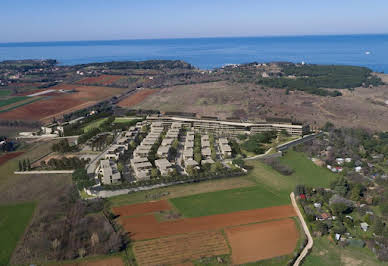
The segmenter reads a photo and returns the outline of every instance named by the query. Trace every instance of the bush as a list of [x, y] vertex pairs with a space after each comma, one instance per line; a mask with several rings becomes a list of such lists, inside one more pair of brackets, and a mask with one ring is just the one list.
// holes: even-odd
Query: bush
[[284, 175], [288, 176], [293, 174], [294, 173], [294, 169], [284, 164], [277, 158], [271, 158], [267, 159], [264, 159], [263, 161], [270, 166], [275, 170]]

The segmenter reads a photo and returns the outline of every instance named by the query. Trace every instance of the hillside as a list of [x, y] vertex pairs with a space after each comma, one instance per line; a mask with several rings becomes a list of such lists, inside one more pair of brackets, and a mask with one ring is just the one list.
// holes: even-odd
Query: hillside
[[271, 117], [287, 118], [309, 123], [313, 126], [323, 126], [328, 120], [338, 126], [353, 127], [361, 127], [369, 129], [388, 130], [388, 124], [380, 121], [388, 121], [388, 104], [388, 86], [386, 85], [370, 88], [359, 87], [353, 90], [341, 90], [343, 96], [337, 97], [324, 97], [307, 93], [302, 91], [290, 91], [287, 95], [284, 90], [272, 88], [264, 88], [260, 85], [249, 83], [239, 83], [228, 81], [221, 81], [189, 85], [183, 85], [164, 88], [149, 96], [142, 102], [129, 108], [156, 109], [163, 111], [180, 111], [197, 113], [202, 115], [217, 116], [221, 118], [236, 117], [243, 119], [261, 119]]

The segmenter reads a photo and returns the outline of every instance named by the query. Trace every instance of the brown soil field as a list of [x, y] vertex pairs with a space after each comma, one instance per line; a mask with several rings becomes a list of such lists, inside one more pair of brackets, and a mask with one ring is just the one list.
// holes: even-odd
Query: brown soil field
[[77, 262], [66, 264], [63, 265], [66, 266], [123, 266], [125, 265], [123, 261], [120, 257], [113, 257], [104, 259], [89, 261]]
[[191, 260], [195, 260], [204, 257], [210, 257], [229, 253], [229, 249], [226, 241], [221, 232], [215, 231], [210, 231], [206, 232], [194, 233], [174, 236], [158, 239], [145, 241], [135, 242], [133, 248], [136, 259], [139, 265], [181, 265], [184, 263], [190, 263]]
[[301, 91], [291, 91], [289, 95], [285, 95], [285, 89], [267, 88], [252, 84], [233, 83], [226, 81], [176, 86], [161, 89], [149, 96], [134, 107], [141, 109], [158, 109], [162, 111], [171, 111], [192, 112], [209, 116], [217, 116], [223, 119], [230, 117], [239, 117], [245, 119], [256, 120], [271, 117], [289, 118], [308, 123], [313, 127], [321, 127], [328, 121], [338, 126], [349, 127], [363, 127], [369, 129], [388, 130], [388, 123], [381, 123], [381, 121], [388, 121], [388, 104], [383, 103], [388, 100], [388, 85], [371, 88], [357, 88], [353, 91], [341, 90], [343, 97], [324, 97], [305, 93]]
[[55, 117], [63, 116], [63, 114], [72, 112], [95, 104], [100, 101], [121, 93], [125, 89], [116, 88], [93, 86], [87, 86], [67, 84], [61, 84], [50, 88], [50, 89], [61, 90], [59, 89], [70, 90], [74, 89], [78, 92], [72, 93], [61, 93], [48, 99], [35, 102], [28, 104], [4, 113], [0, 113], [0, 119], [30, 120], [38, 120], [46, 122]]
[[[159, 91], [158, 89], [144, 89], [124, 99], [118, 103], [119, 106], [124, 107], [130, 107], [138, 104], [145, 100], [146, 98], [155, 93]], [[148, 109], [152, 109], [151, 107]]]
[[10, 152], [12, 153], [7, 153], [0, 156], [0, 165], [20, 155], [24, 153], [25, 152]]
[[117, 220], [131, 236], [131, 239], [136, 240], [142, 240], [161, 237], [178, 234], [214, 230], [222, 228], [244, 224], [254, 223], [291, 217], [296, 215], [292, 206], [289, 205], [266, 208], [215, 215], [181, 219], [159, 222], [156, 219], [154, 215], [148, 215], [133, 217], [121, 217]]
[[162, 200], [158, 201], [143, 203], [129, 205], [117, 207], [113, 207], [112, 209], [113, 211], [116, 215], [120, 215], [121, 217], [128, 216], [133, 216], [143, 214], [171, 209], [171, 207], [170, 203], [166, 200]]
[[285, 255], [292, 253], [296, 247], [299, 234], [296, 228], [295, 223], [292, 219], [284, 219], [282, 220], [234, 227], [225, 229], [228, 239], [232, 249], [232, 260], [233, 264], [243, 264]]
[[126, 76], [112, 75], [100, 75], [102, 76], [94, 77], [88, 77], [81, 80], [76, 83], [79, 84], [83, 84], [87, 85], [90, 84], [94, 84], [109, 85], [125, 77]]

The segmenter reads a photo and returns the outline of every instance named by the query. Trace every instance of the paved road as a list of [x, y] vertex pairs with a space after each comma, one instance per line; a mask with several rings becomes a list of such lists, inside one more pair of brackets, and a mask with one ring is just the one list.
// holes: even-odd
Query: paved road
[[[97, 162], [98, 164], [99, 159], [103, 157], [107, 151], [111, 146], [112, 145], [108, 145], [103, 151], [92, 160], [86, 168], [87, 172], [87, 174], [94, 174], [97, 167]], [[112, 144], [116, 143], [117, 140], [120, 134], [117, 134], [114, 138]]]
[[308, 253], [308, 252], [313, 246], [313, 239], [310, 233], [307, 225], [300, 211], [296, 202], [294, 193], [292, 192], [290, 195], [291, 201], [294, 208], [296, 212], [301, 223], [305, 233], [308, 239], [308, 243], [307, 244], [293, 265], [295, 266], [299, 266], [302, 261]]

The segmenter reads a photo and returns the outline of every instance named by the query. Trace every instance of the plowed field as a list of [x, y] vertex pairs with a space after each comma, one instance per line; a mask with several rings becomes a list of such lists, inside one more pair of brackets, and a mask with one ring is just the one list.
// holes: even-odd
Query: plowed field
[[88, 77], [81, 80], [76, 83], [79, 84], [83, 84], [87, 85], [89, 84], [93, 85], [97, 84], [102, 85], [109, 85], [126, 76], [110, 75], [100, 75], [102, 76], [94, 77]]
[[159, 91], [160, 90], [154, 89], [144, 89], [124, 99], [118, 103], [119, 106], [124, 107], [130, 107], [140, 103], [145, 100], [148, 96], [155, 93]]
[[152, 240], [137, 242], [134, 243], [133, 250], [139, 265], [180, 265], [202, 257], [229, 254], [229, 249], [225, 239], [221, 232], [213, 231], [209, 231], [207, 232], [193, 233]]
[[24, 153], [22, 152], [14, 152], [10, 153], [6, 153], [6, 154], [0, 156], [0, 165]]
[[58, 96], [54, 96], [47, 99], [27, 104], [7, 112], [0, 113], [0, 119], [31, 120], [47, 121], [55, 117], [59, 117], [66, 113], [69, 113], [95, 104], [100, 101], [121, 93], [125, 89], [116, 88], [93, 86], [84, 86], [68, 84], [62, 84], [49, 88], [55, 90], [70, 90], [74, 89], [77, 91], [73, 93], [59, 93]]
[[171, 235], [213, 230], [237, 225], [261, 222], [266, 221], [291, 217], [296, 215], [292, 206], [290, 205], [281, 206], [236, 212], [209, 216], [204, 216], [192, 218], [188, 218], [162, 222], [158, 222], [153, 215], [148, 215], [136, 217], [123, 217], [119, 218], [119, 223], [121, 223], [126, 231], [130, 233], [133, 240], [141, 240], [162, 237]]
[[160, 200], [162, 201], [158, 201], [143, 203], [128, 205], [124, 206], [114, 207], [112, 209], [114, 213], [123, 217], [126, 216], [134, 216], [136, 215], [165, 210], [169, 210], [171, 209], [171, 205], [169, 204], [167, 200]]
[[274, 221], [263, 223], [234, 227], [225, 229], [230, 244], [232, 249], [232, 260], [233, 264], [240, 264], [262, 260], [280, 256], [292, 253], [296, 246], [298, 238], [298, 233], [294, 221], [290, 219], [283, 219], [285, 220]]

